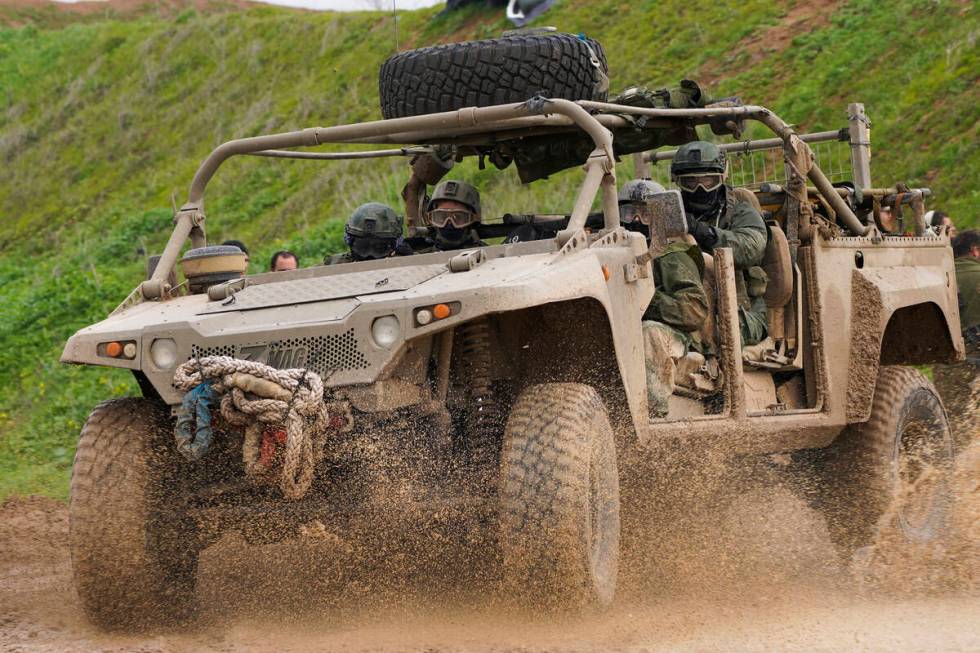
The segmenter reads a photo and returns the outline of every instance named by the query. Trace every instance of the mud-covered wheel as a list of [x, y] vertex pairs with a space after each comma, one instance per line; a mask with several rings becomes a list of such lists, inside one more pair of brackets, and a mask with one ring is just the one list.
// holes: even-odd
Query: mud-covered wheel
[[572, 100], [605, 100], [607, 66], [604, 51], [598, 42], [567, 34], [526, 34], [500, 38], [439, 45], [397, 53], [384, 62], [379, 72], [379, 87], [382, 113], [386, 119], [422, 115], [475, 106], [483, 107], [524, 101], [536, 95]]
[[505, 590], [519, 600], [552, 606], [578, 608], [607, 606], [613, 599], [617, 581], [620, 528], [619, 482], [614, 435], [605, 407], [598, 393], [590, 386], [572, 383], [545, 383], [526, 388], [513, 406], [506, 427], [501, 458], [500, 500], [500, 536]]
[[194, 521], [183, 515], [177, 496], [180, 485], [177, 476], [181, 462], [172, 442], [172, 428], [164, 405], [147, 399], [131, 398], [103, 402], [90, 415], [81, 432], [72, 473], [70, 505], [70, 545], [75, 586], [85, 612], [94, 623], [107, 629], [134, 629], [181, 621], [191, 616], [199, 547]]
[[922, 374], [911, 368], [887, 365], [879, 371], [874, 394], [870, 419], [865, 423], [849, 427], [838, 438], [828, 452], [824, 482], [824, 502], [831, 531], [846, 556], [862, 547], [874, 543], [882, 529], [901, 533], [903, 541], [915, 543], [928, 542], [944, 536], [950, 518], [952, 499], [953, 444], [946, 414], [935, 388]]

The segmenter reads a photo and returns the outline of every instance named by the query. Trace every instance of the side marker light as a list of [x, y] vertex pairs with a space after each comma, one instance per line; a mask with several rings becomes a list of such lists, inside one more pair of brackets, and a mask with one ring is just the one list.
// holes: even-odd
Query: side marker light
[[98, 343], [96, 347], [96, 354], [101, 357], [129, 359], [130, 360], [134, 359], [137, 353], [137, 346], [135, 341], [110, 341], [106, 342]]

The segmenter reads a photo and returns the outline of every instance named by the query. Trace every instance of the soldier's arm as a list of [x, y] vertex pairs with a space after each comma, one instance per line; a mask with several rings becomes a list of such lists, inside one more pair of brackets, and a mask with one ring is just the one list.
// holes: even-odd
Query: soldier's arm
[[746, 203], [740, 202], [735, 207], [729, 229], [714, 228], [717, 239], [713, 247], [728, 247], [732, 249], [734, 263], [737, 268], [743, 269], [754, 266], [761, 265], [764, 257], [767, 240], [766, 228], [762, 216], [752, 207]]
[[698, 267], [686, 252], [673, 252], [665, 255], [659, 260], [660, 284], [664, 290], [658, 289], [643, 318], [656, 320], [685, 332], [694, 332], [701, 328], [707, 316], [708, 304]]

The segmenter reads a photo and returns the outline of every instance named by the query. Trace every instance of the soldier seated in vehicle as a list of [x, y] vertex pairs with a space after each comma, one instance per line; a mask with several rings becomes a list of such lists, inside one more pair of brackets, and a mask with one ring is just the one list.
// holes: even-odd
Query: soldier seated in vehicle
[[393, 256], [411, 255], [413, 253], [410, 246], [402, 241], [403, 221], [393, 209], [383, 204], [371, 202], [357, 207], [345, 225], [345, 241], [349, 248], [348, 252], [328, 256], [324, 261], [325, 265], [339, 264], [381, 259]]
[[432, 228], [432, 233], [426, 240], [426, 244], [417, 251], [423, 253], [446, 251], [485, 246], [474, 227], [481, 222], [481, 208], [479, 192], [475, 187], [464, 182], [448, 180], [437, 185], [426, 209], [429, 222]]
[[[649, 407], [652, 415], [662, 417], [667, 415], [668, 398], [674, 391], [678, 361], [684, 359], [690, 351], [700, 349], [699, 330], [706, 321], [708, 302], [702, 282], [704, 260], [697, 245], [682, 239], [668, 243], [652, 262], [656, 292], [643, 317], [643, 333]], [[624, 185], [619, 193], [620, 219], [624, 228], [644, 234], [649, 243], [653, 216], [647, 199], [664, 190], [659, 184], [648, 180], [633, 180]]]
[[245, 257], [246, 272], [241, 276], [245, 276], [247, 273], [247, 268], [249, 261], [249, 251], [245, 244], [238, 240], [230, 239], [232, 240], [226, 240], [220, 244], [224, 246], [232, 246], [236, 247], [244, 253]]
[[735, 265], [741, 339], [743, 346], [756, 345], [767, 337], [767, 309], [764, 297], [767, 278], [762, 266], [767, 244], [767, 228], [759, 211], [749, 202], [740, 199], [733, 188], [725, 183], [727, 176], [727, 164], [724, 152], [711, 142], [695, 141], [679, 147], [671, 165], [671, 177], [680, 190], [688, 220], [688, 229], [702, 251], [710, 255], [716, 246], [731, 248]]
[[298, 258], [294, 253], [287, 250], [281, 250], [274, 253], [271, 258], [269, 270], [273, 272], [278, 272], [295, 270], [299, 268]]
[[925, 219], [927, 227], [927, 233], [934, 236], [939, 235], [944, 227], [950, 239], [957, 237], [958, 231], [951, 217], [946, 213], [940, 210], [931, 210], [925, 213]]

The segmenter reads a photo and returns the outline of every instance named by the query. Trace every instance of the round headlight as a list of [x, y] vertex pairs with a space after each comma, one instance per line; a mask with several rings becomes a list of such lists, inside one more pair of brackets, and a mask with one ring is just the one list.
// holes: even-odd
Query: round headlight
[[433, 316], [431, 311], [426, 309], [419, 309], [416, 313], [416, 320], [418, 324], [423, 326], [428, 324], [433, 320]]
[[388, 348], [398, 340], [400, 336], [400, 325], [398, 319], [393, 315], [388, 315], [375, 319], [372, 325], [372, 335], [374, 340], [377, 345], [384, 348]]
[[164, 338], [153, 340], [150, 349], [150, 356], [154, 364], [157, 368], [165, 370], [174, 367], [177, 361], [177, 347], [174, 339]]

